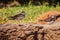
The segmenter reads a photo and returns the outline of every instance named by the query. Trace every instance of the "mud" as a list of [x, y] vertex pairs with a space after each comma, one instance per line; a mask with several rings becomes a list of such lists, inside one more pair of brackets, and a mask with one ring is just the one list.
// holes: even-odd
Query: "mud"
[[1, 26], [0, 29], [0, 40], [38, 40], [38, 39], [42, 40], [42, 34], [41, 34], [43, 31], [43, 27], [31, 26], [31, 25], [27, 28], [25, 27], [25, 30], [23, 27], [25, 26], [22, 27], [23, 26], [13, 25], [8, 26], [10, 25], [6, 26]]

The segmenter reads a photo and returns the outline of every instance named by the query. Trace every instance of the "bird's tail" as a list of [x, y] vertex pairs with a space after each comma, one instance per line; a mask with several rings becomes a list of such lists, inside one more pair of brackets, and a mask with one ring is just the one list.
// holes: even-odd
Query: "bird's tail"
[[14, 20], [16, 19], [12, 17], [8, 17], [9, 20]]

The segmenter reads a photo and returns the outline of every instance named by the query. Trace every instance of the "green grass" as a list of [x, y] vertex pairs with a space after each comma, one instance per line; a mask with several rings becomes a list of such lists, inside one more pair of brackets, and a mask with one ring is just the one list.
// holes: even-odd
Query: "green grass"
[[[26, 13], [26, 17], [20, 22], [25, 23], [32, 22], [33, 21], [37, 19], [35, 18], [37, 18], [44, 12], [51, 10], [56, 10], [60, 11], [60, 6], [55, 7], [51, 6], [52, 7], [42, 5], [40, 6], [28, 5], [30, 6], [25, 6], [21, 7], [21, 6], [16, 7], [6, 8], [0, 9], [0, 24], [1, 22], [5, 22], [9, 21], [8, 18], [10, 16], [12, 16], [18, 14], [20, 12], [25, 11]], [[4, 19], [3, 20], [3, 18], [4, 18]], [[14, 21], [15, 21], [15, 20], [14, 19]]]

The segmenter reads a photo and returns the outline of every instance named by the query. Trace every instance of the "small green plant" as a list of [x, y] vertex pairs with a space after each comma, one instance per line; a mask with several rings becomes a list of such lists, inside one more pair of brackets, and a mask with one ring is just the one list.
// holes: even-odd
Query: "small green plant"
[[6, 18], [6, 19], [6, 20], [4, 20], [2, 19], [0, 21], [0, 23], [4, 21], [7, 22], [5, 21], [7, 20], [8, 21], [8, 17], [18, 14], [20, 12], [25, 11], [26, 13], [26, 17], [20, 22], [24, 23], [31, 22], [35, 20], [37, 19], [35, 18], [37, 18], [44, 12], [51, 10], [59, 10], [60, 12], [60, 6], [55, 7], [51, 6], [51, 7], [43, 5], [39, 6], [36, 6], [32, 5], [29, 3], [31, 5], [20, 7], [22, 6], [8, 8], [4, 8], [1, 12], [0, 10], [0, 18], [5, 18]]

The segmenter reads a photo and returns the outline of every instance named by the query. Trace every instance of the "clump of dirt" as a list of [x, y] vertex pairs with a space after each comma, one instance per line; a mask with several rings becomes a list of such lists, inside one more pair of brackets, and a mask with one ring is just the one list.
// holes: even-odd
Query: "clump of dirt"
[[[0, 40], [60, 40], [60, 26], [58, 26], [50, 28], [45, 29], [45, 27], [37, 25], [37, 26], [32, 25], [28, 25], [30, 26], [26, 28], [26, 26], [22, 24], [18, 25], [14, 24], [16, 25], [9, 24], [5, 24], [7, 25], [1, 25], [0, 28]], [[25, 26], [25, 27], [24, 28], [24, 26]]]
[[[8, 25], [7, 23], [6, 25], [2, 25], [2, 26], [0, 26], [0, 40], [38, 40], [39, 39], [42, 40], [42, 36], [41, 33], [43, 32], [43, 27], [40, 27], [39, 26], [37, 27], [37, 26], [32, 26], [32, 25], [29, 25], [29, 27], [28, 28], [24, 27], [24, 25], [12, 25], [10, 24]], [[24, 27], [24, 28], [23, 28]]]
[[60, 26], [58, 26], [50, 29], [48, 28], [45, 32], [46, 34], [44, 36], [44, 40], [60, 40]]

